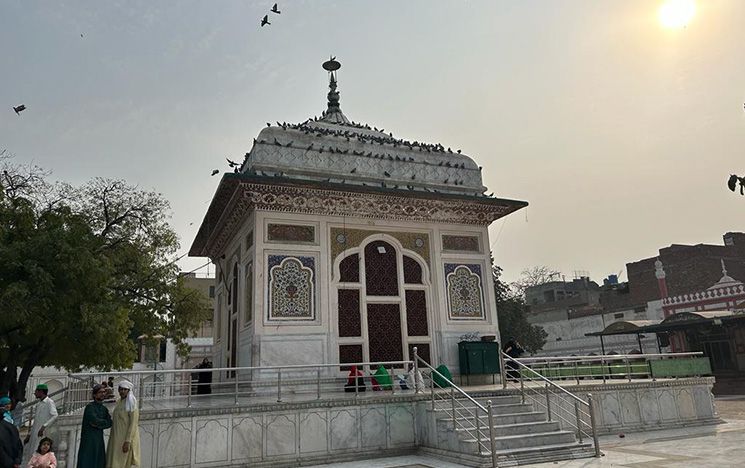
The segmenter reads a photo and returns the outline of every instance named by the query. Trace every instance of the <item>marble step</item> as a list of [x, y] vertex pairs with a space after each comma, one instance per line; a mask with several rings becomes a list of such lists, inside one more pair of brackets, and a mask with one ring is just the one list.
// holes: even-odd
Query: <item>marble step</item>
[[[589, 458], [594, 457], [594, 450], [589, 442], [580, 444], [576, 443], [558, 444], [553, 444], [536, 447], [502, 451], [497, 451], [498, 466], [528, 465], [563, 461], [575, 459]], [[488, 464], [485, 466], [492, 466]]]
[[[545, 421], [546, 417], [544, 413], [535, 411], [528, 411], [530, 412], [508, 413], [493, 416], [493, 421], [495, 425], [504, 425], [524, 423], [532, 423]], [[438, 419], [438, 422], [448, 423], [452, 423], [452, 417], [444, 417]], [[484, 415], [480, 415], [480, 420], [485, 428], [488, 421], [488, 416]], [[466, 418], [455, 418], [463, 422]]]
[[[510, 404], [492, 405], [492, 411], [493, 415], [511, 414], [518, 413], [529, 412], [533, 411], [532, 405], [519, 403], [508, 403]], [[445, 413], [452, 412], [452, 403], [448, 402], [439, 402], [435, 407], [434, 411], [437, 413]], [[459, 412], [464, 414], [469, 412], [473, 415], [476, 411], [477, 407], [471, 404], [462, 406], [456, 402], [456, 414]], [[478, 411], [482, 414], [484, 413], [479, 407]]]
[[[567, 444], [557, 444], [511, 450], [497, 451], [497, 466], [514, 466], [541, 463], [555, 463], [561, 461], [593, 457], [594, 451], [591, 445], [586, 443], [581, 444], [571, 443]], [[492, 466], [492, 458], [488, 450], [481, 454], [461, 453], [447, 450], [424, 447], [419, 450], [424, 454], [454, 463], [460, 463], [468, 466], [488, 468]]]
[[[521, 399], [520, 395], [506, 395], [504, 396], [483, 397], [475, 398], [473, 399], [486, 408], [487, 404], [487, 401], [491, 400], [492, 405], [517, 404], [521, 403]], [[468, 398], [456, 397], [456, 402], [459, 403], [470, 406], [475, 406]], [[436, 404], [445, 403], [445, 401], [438, 398], [435, 402]], [[449, 394], [446, 399], [449, 403]]]
[[[541, 446], [565, 444], [576, 444], [575, 434], [570, 431], [551, 431], [549, 432], [543, 432], [527, 434], [523, 434], [495, 437], [495, 449], [498, 451], [503, 451], [527, 448], [533, 448]], [[467, 438], [462, 441], [465, 451], [477, 451], [476, 438]], [[480, 440], [483, 446], [490, 447], [490, 442], [487, 434], [482, 434]]]
[[[499, 437], [503, 436], [539, 433], [545, 433], [560, 430], [559, 422], [555, 421], [539, 421], [535, 422], [528, 422], [524, 423], [493, 425], [494, 434]], [[475, 427], [471, 420], [471, 425], [465, 425], [465, 427], [460, 427], [456, 428], [456, 432], [468, 433], [468, 431], [475, 431]], [[487, 431], [487, 424], [479, 425], [480, 431]]]

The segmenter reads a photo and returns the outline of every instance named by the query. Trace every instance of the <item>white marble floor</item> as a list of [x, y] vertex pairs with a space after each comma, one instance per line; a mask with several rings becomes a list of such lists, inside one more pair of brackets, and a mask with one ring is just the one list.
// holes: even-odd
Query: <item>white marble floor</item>
[[[600, 444], [605, 455], [599, 459], [595, 458], [529, 465], [536, 468], [589, 468], [610, 467], [659, 468], [740, 467], [745, 466], [745, 420], [734, 419], [726, 423], [714, 426], [697, 427], [630, 434], [622, 438], [617, 435], [601, 437]], [[456, 468], [461, 466], [422, 456], [404, 456], [398, 457], [324, 465], [317, 465], [338, 468], [417, 468], [421, 467], [442, 468]]]

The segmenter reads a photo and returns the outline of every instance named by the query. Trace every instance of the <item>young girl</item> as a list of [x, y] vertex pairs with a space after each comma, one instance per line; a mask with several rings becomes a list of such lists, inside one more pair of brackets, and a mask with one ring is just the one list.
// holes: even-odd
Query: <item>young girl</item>
[[36, 453], [34, 453], [27, 466], [27, 468], [57, 468], [57, 463], [56, 458], [52, 450], [53, 441], [49, 438], [45, 437], [40, 440]]

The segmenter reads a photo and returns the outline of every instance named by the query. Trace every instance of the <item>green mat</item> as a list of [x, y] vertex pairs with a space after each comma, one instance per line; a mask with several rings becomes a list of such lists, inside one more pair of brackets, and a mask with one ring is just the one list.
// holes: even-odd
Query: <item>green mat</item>
[[436, 386], [440, 388], [447, 388], [451, 386], [449, 382], [444, 379], [443, 377], [447, 378], [452, 383], [452, 376], [448, 368], [443, 364], [442, 364], [435, 369], [439, 374], [433, 372], [433, 379]]
[[373, 375], [380, 387], [384, 390], [390, 390], [392, 386], [392, 377], [385, 368], [381, 364]]

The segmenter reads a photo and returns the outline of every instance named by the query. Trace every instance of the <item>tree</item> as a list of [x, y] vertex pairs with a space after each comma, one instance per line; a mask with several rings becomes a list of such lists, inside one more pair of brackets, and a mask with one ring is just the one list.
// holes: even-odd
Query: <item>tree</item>
[[542, 327], [530, 324], [527, 320], [527, 307], [523, 295], [517, 292], [501, 280], [502, 269], [498, 265], [493, 265], [492, 270], [498, 317], [500, 335], [503, 341], [515, 337], [529, 353], [534, 353], [542, 349], [546, 342], [547, 334]]
[[544, 265], [542, 266], [537, 266], [523, 270], [519, 279], [511, 284], [512, 288], [520, 295], [524, 297], [526, 290], [530, 287], [539, 285], [554, 281], [561, 277], [561, 272]]
[[52, 366], [74, 370], [87, 366], [105, 369], [130, 367], [135, 357], [135, 346], [130, 336], [133, 330], [152, 335], [160, 334], [172, 339], [182, 353], [189, 350], [183, 339], [194, 333], [205, 318], [206, 298], [199, 292], [184, 287], [179, 279], [177, 267], [170, 259], [178, 248], [177, 236], [167, 222], [168, 204], [160, 194], [140, 190], [119, 180], [96, 179], [79, 188], [63, 184], [51, 185], [46, 180], [47, 174], [38, 167], [13, 165], [7, 157], [2, 159], [3, 171], [0, 181], [0, 316], [0, 391], [10, 391], [11, 395], [23, 394], [32, 369], [37, 366]]

